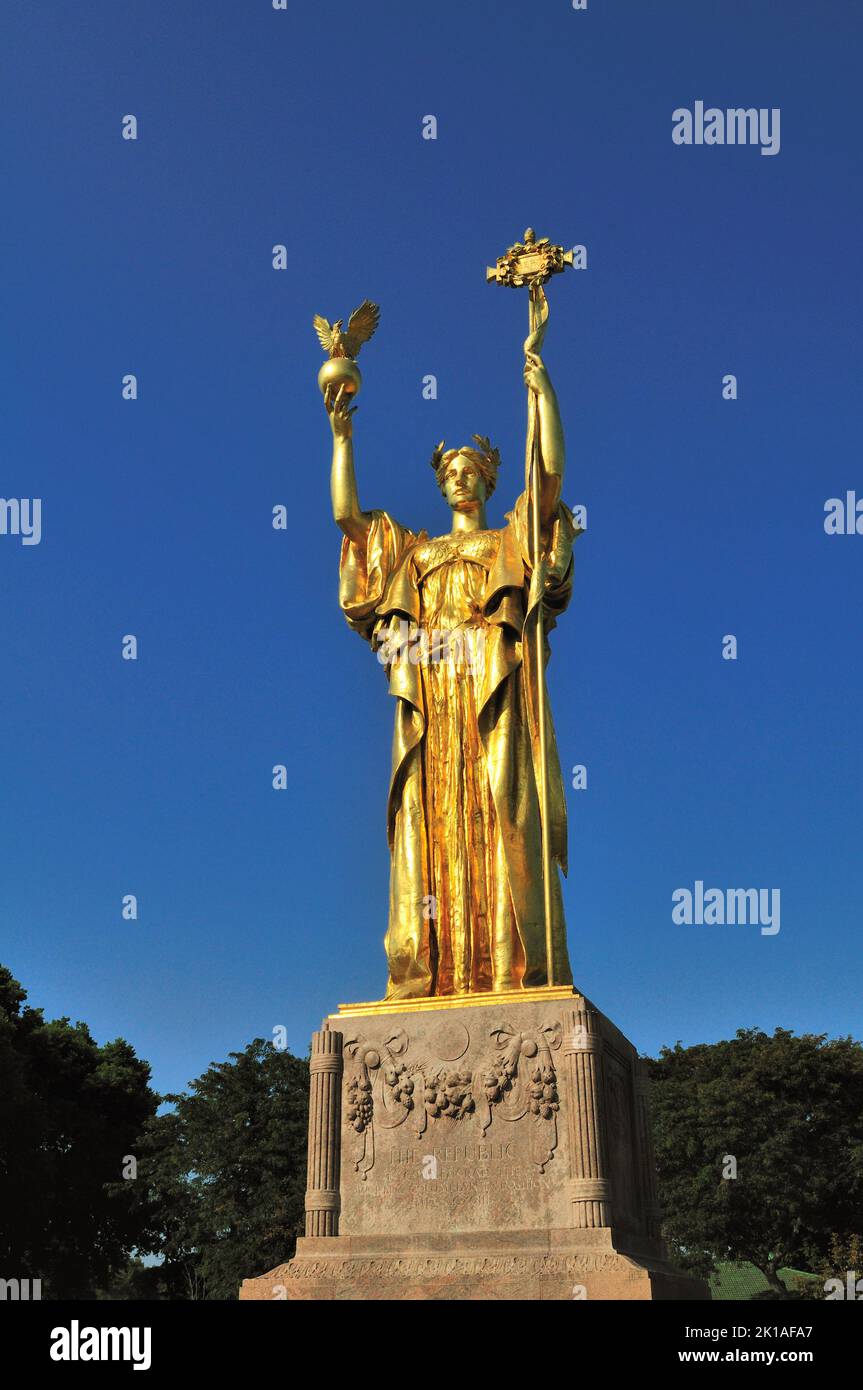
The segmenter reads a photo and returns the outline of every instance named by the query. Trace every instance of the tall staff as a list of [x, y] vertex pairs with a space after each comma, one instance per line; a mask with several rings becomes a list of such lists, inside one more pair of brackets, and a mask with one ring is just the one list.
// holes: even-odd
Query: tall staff
[[[545, 676], [545, 623], [542, 597], [544, 579], [541, 528], [541, 450], [537, 396], [528, 388], [528, 422], [526, 452], [526, 485], [530, 499], [532, 584], [539, 585], [536, 656], [538, 704], [537, 712], [540, 752], [539, 792], [541, 820], [541, 851], [547, 971], [547, 984], [554, 985], [554, 950], [552, 926], [552, 872], [549, 817], [547, 707]], [[548, 308], [543, 286], [550, 276], [573, 264], [573, 253], [550, 243], [548, 238], [536, 239], [533, 229], [527, 228], [523, 241], [509, 248], [486, 273], [487, 281], [514, 287], [529, 286], [529, 306], [530, 350], [535, 350], [541, 344], [548, 316]]]

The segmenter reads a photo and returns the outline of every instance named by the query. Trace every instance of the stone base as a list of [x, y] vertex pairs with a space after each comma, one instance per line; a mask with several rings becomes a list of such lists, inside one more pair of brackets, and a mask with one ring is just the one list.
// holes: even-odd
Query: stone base
[[582, 1233], [554, 1229], [544, 1237], [476, 1233], [471, 1236], [377, 1237], [300, 1238], [296, 1258], [263, 1276], [243, 1280], [240, 1300], [350, 1300], [389, 1301], [450, 1300], [467, 1301], [616, 1300], [633, 1301], [710, 1299], [708, 1285], [674, 1270], [658, 1253], [626, 1254], [613, 1248], [609, 1231]]
[[661, 1244], [645, 1068], [632, 1044], [586, 998], [570, 987], [558, 986], [493, 995], [342, 1006], [313, 1037], [305, 1232], [294, 1259], [261, 1277], [244, 1280], [241, 1299], [512, 1300], [708, 1298], [707, 1286], [672, 1269]]

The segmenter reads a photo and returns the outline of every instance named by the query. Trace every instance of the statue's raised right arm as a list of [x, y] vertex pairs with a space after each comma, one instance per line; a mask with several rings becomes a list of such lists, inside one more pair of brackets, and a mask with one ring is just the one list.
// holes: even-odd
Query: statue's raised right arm
[[360, 545], [365, 543], [372, 520], [370, 515], [362, 510], [359, 503], [354, 466], [352, 436], [353, 426], [352, 417], [357, 407], [350, 405], [351, 398], [343, 386], [337, 390], [330, 385], [325, 392], [324, 400], [333, 435], [333, 448], [331, 478], [331, 496], [334, 520], [349, 540]]

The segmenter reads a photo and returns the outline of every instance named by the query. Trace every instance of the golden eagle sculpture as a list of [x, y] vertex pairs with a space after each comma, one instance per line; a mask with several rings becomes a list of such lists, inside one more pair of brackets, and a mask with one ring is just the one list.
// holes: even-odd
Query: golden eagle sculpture
[[380, 311], [378, 305], [367, 299], [350, 316], [346, 332], [342, 330], [343, 320], [337, 320], [331, 326], [327, 319], [320, 315], [313, 316], [313, 325], [323, 349], [329, 356], [317, 375], [320, 391], [328, 398], [328, 392], [337, 393], [343, 389], [345, 396], [354, 396], [360, 388], [362, 377], [355, 360], [363, 343], [370, 339], [378, 326]]
[[347, 357], [355, 360], [362, 344], [370, 339], [378, 326], [380, 311], [378, 305], [366, 299], [350, 316], [346, 333], [342, 331], [343, 320], [338, 320], [331, 326], [326, 318], [320, 315], [314, 315], [313, 324], [322, 347], [329, 355], [330, 359]]

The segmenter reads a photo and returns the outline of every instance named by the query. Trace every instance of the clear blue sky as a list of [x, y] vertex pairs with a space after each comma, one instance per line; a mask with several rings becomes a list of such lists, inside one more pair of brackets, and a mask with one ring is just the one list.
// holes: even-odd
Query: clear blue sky
[[[314, 378], [321, 360], [310, 317], [345, 315], [366, 295], [382, 304], [381, 329], [363, 354], [365, 381], [355, 428], [361, 501], [441, 531], [448, 519], [427, 463], [433, 444], [489, 433], [504, 457], [491, 523], [498, 524], [521, 486], [525, 415], [520, 350], [527, 315], [523, 294], [485, 286], [483, 267], [527, 226], [588, 248], [589, 268], [554, 281], [546, 358], [560, 397], [570, 447], [566, 499], [589, 506], [572, 606], [555, 635], [550, 684], [563, 765], [587, 764], [589, 789], [569, 794], [571, 875], [564, 889], [576, 982], [643, 1051], [727, 1037], [743, 1024], [861, 1035], [862, 538], [824, 535], [824, 500], [863, 487], [860, 409], [860, 8], [844, 1], [758, 0], [555, 3], [330, 4], [160, 0], [47, 2], [7, 8], [2, 62], [4, 407], [1, 495], [43, 499], [42, 544], [0, 535], [2, 959], [48, 1014], [86, 1020], [100, 1041], [122, 1034], [153, 1064], [155, 1085], [170, 1090], [281, 1023], [295, 1052], [337, 1003], [382, 995], [388, 875], [384, 814], [393, 709], [380, 668], [337, 611], [338, 534], [328, 510], [329, 433]], [[781, 109], [781, 151], [673, 145], [671, 111], [696, 102]], [[781, 888], [782, 928], [675, 926], [670, 894], [699, 878], [709, 886]], [[139, 637], [138, 663], [120, 660], [124, 633]], [[139, 400], [121, 400], [121, 376], [138, 375]], [[138, 894], [139, 921], [120, 918], [125, 893]], [[289, 505], [289, 532], [270, 527], [276, 503]], [[284, 242], [291, 269], [272, 270], [271, 246]], [[739, 400], [722, 401], [723, 374], [738, 375]], [[721, 660], [723, 634], [738, 636], [739, 660]], [[288, 791], [271, 789], [273, 764], [289, 767]], [[139, 118], [138, 142], [120, 139], [126, 113]], [[424, 374], [438, 376], [438, 400], [421, 398]], [[420, 138], [425, 114], [437, 115], [438, 140]]]

